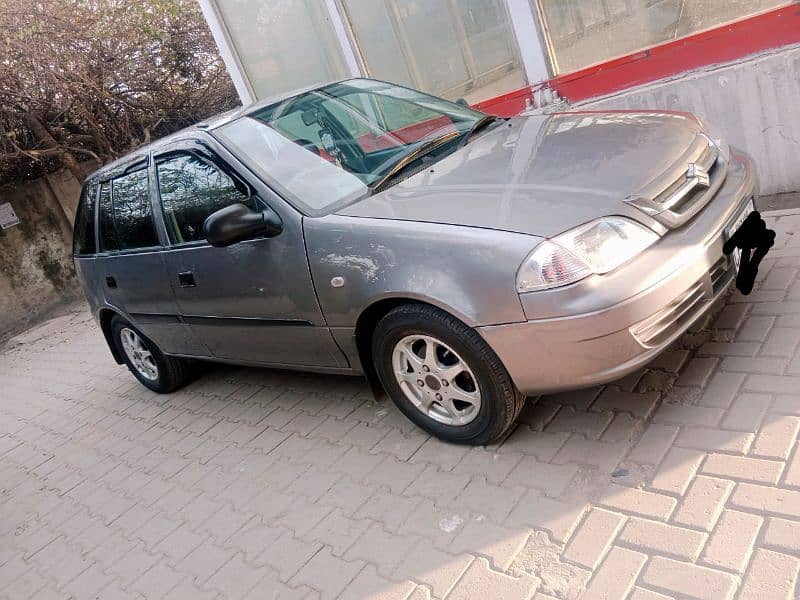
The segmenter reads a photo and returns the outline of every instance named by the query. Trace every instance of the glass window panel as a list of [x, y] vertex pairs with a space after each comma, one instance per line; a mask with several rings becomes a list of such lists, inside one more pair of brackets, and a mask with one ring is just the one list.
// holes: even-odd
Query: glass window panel
[[73, 244], [73, 253], [77, 255], [84, 255], [96, 253], [95, 240], [94, 219], [97, 191], [98, 188], [97, 183], [93, 182], [84, 186], [79, 201], [78, 207], [76, 213], [76, 220]]
[[234, 180], [218, 168], [192, 155], [183, 155], [161, 162], [157, 166], [158, 184], [166, 226], [171, 243], [177, 244], [204, 240], [203, 225], [207, 217], [216, 211], [236, 203], [244, 204], [253, 209], [255, 205], [253, 199], [237, 187]]
[[159, 244], [153, 220], [152, 209], [149, 195], [147, 170], [142, 169], [112, 180], [113, 221], [120, 250], [153, 247]]
[[557, 73], [571, 72], [601, 62], [686, 36], [790, 3], [785, 0], [538, 0], [551, 48], [551, 60]]
[[343, 0], [349, 20], [371, 76], [416, 88], [451, 99], [463, 97], [471, 102], [487, 99], [526, 86], [513, 32], [503, 0]]
[[333, 30], [324, 4], [318, 0], [217, 0], [216, 5], [227, 27], [228, 33], [257, 98], [265, 98], [318, 83], [346, 77], [348, 73], [339, 44]]
[[114, 251], [119, 249], [113, 218], [111, 199], [111, 181], [101, 184], [99, 199], [99, 230], [100, 250], [104, 252], [107, 251]]

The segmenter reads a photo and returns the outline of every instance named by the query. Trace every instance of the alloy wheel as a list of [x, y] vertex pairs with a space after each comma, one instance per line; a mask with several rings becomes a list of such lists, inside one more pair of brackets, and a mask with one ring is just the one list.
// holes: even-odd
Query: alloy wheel
[[151, 352], [145, 345], [140, 336], [134, 331], [127, 327], [121, 328], [120, 335], [123, 348], [129, 360], [139, 374], [150, 381], [156, 381], [158, 378], [158, 368]]
[[467, 363], [448, 345], [432, 336], [415, 334], [404, 337], [395, 345], [392, 355], [393, 372], [401, 389], [408, 400], [421, 412], [430, 418], [445, 425], [458, 426], [466, 425], [476, 418], [481, 406], [481, 395], [475, 375]]

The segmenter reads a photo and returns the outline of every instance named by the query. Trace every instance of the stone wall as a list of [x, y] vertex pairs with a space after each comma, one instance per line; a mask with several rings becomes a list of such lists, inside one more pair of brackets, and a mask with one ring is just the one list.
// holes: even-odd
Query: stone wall
[[0, 187], [0, 204], [10, 202], [20, 221], [19, 225], [0, 231], [0, 341], [24, 329], [61, 304], [74, 300], [80, 296], [71, 256], [72, 227], [80, 189], [80, 183], [65, 170], [36, 180], [18, 182]]

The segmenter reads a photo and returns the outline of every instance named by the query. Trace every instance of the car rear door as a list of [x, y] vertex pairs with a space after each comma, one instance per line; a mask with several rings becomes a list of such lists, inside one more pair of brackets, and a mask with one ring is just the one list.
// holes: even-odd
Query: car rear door
[[94, 278], [101, 287], [105, 303], [124, 315], [162, 350], [167, 353], [207, 356], [208, 351], [192, 337], [190, 331], [180, 322], [177, 306], [162, 255], [162, 243], [153, 218], [153, 207], [146, 161], [134, 164], [100, 182], [98, 201], [98, 234], [99, 250], [94, 267]]
[[[233, 362], [272, 365], [343, 368], [349, 365], [325, 324], [313, 286], [305, 252], [301, 218], [265, 186], [244, 178], [207, 145], [196, 142], [181, 142], [153, 157], [162, 217], [170, 244], [164, 255], [182, 319], [217, 358]], [[203, 237], [202, 224], [211, 213], [235, 203], [244, 204], [253, 209], [268, 205], [283, 219], [283, 231], [275, 237], [244, 241], [225, 248], [212, 247]]]

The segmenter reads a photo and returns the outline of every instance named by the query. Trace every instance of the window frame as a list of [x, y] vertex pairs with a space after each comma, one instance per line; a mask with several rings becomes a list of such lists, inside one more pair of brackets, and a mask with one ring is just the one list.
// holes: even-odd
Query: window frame
[[[97, 199], [95, 207], [95, 228], [97, 256], [101, 257], [148, 253], [160, 250], [164, 247], [164, 238], [156, 214], [150, 170], [150, 157], [138, 155], [130, 162], [119, 168], [103, 173], [96, 179], [97, 189]], [[153, 225], [158, 243], [157, 245], [136, 248], [107, 250], [103, 249], [100, 242], [100, 194], [103, 185], [108, 185], [110, 189], [111, 205], [111, 221], [114, 226], [114, 232], [118, 242], [116, 223], [116, 218], [114, 213], [113, 180], [124, 176], [138, 170], [143, 170], [147, 178], [148, 199], [150, 206]]]
[[165, 249], [189, 248], [211, 246], [207, 239], [202, 239], [185, 242], [173, 243], [170, 238], [158, 176], [158, 163], [169, 161], [173, 158], [188, 155], [224, 173], [247, 190], [247, 198], [252, 199], [256, 205], [266, 207], [266, 203], [262, 200], [254, 188], [228, 164], [215, 153], [197, 140], [188, 140], [179, 146], [161, 150], [152, 154], [151, 166], [153, 174], [153, 182], [154, 200], [158, 206], [159, 217], [164, 236], [163, 242]]

